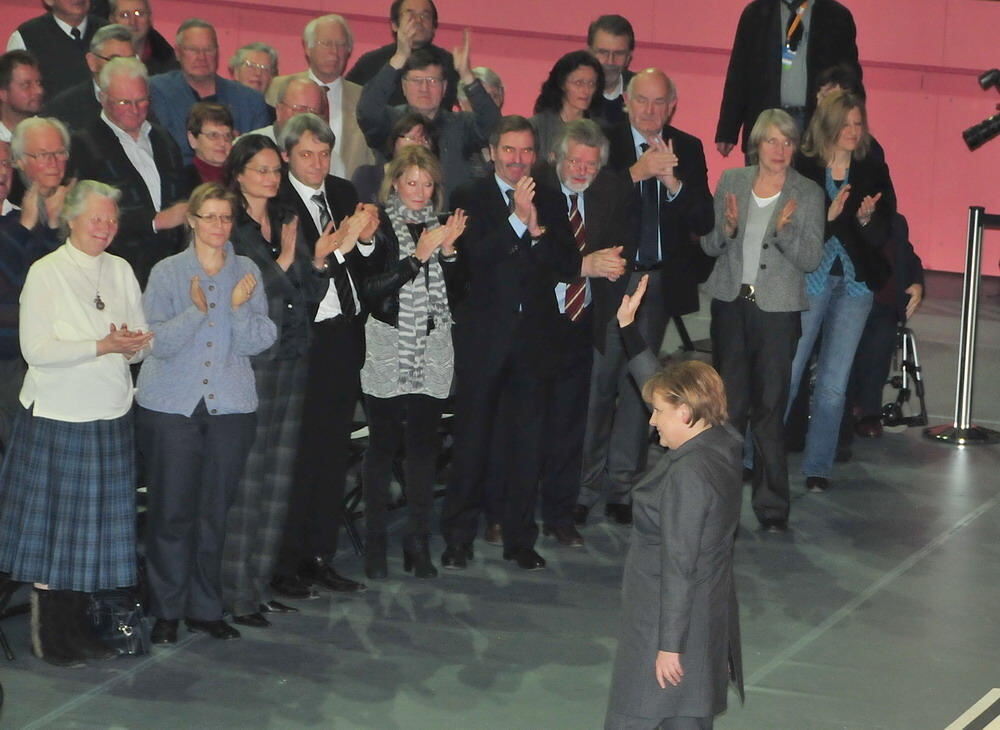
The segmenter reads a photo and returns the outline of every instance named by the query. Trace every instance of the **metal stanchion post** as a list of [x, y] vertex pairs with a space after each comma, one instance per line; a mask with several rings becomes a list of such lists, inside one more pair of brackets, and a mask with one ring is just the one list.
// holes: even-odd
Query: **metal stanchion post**
[[969, 208], [969, 218], [967, 252], [963, 289], [962, 312], [958, 365], [955, 415], [953, 424], [926, 428], [923, 433], [927, 438], [955, 445], [995, 444], [1000, 441], [1000, 432], [971, 425], [971, 411], [976, 339], [976, 333], [983, 232], [984, 228], [1000, 229], [1000, 215], [986, 214], [984, 207], [974, 207]]

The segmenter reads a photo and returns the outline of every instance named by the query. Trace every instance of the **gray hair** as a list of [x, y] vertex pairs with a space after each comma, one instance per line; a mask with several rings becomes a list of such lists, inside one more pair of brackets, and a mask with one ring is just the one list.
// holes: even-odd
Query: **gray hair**
[[753, 126], [748, 139], [747, 153], [750, 163], [755, 165], [758, 161], [758, 148], [766, 137], [769, 127], [773, 126], [784, 136], [793, 142], [797, 149], [800, 141], [800, 132], [796, 123], [792, 117], [782, 109], [772, 108], [761, 112]]
[[306, 48], [312, 48], [316, 42], [316, 32], [319, 25], [332, 22], [338, 23], [342, 26], [347, 37], [348, 47], [348, 52], [353, 51], [354, 41], [353, 34], [345, 18], [338, 14], [329, 14], [312, 19], [305, 27], [303, 31], [303, 42]]
[[111, 24], [102, 27], [96, 31], [89, 45], [89, 51], [93, 54], [98, 55], [98, 51], [104, 43], [113, 40], [122, 42], [126, 42], [134, 46], [134, 35], [128, 27], [118, 24]]
[[77, 182], [67, 193], [60, 215], [60, 222], [65, 234], [67, 231], [69, 222], [78, 216], [84, 211], [89, 197], [93, 195], [109, 199], [117, 204], [121, 196], [120, 192], [117, 188], [95, 180], [85, 179]]
[[212, 34], [214, 42], [218, 47], [218, 41], [216, 31], [213, 25], [203, 19], [197, 18], [188, 18], [181, 23], [175, 36], [175, 45], [180, 46], [183, 35], [187, 30], [200, 28], [210, 30]]
[[630, 79], [625, 92], [630, 98], [633, 93], [635, 84], [640, 78], [648, 76], [657, 76], [661, 78], [666, 82], [667, 88], [667, 103], [672, 103], [677, 101], [678, 95], [676, 86], [667, 74], [658, 68], [647, 68], [637, 73]]
[[604, 167], [607, 163], [609, 155], [609, 141], [597, 123], [589, 119], [579, 119], [566, 124], [562, 132], [557, 138], [555, 146], [555, 159], [557, 164], [563, 163], [568, 153], [569, 143], [572, 142], [599, 149], [600, 166]]
[[105, 64], [98, 76], [97, 83], [101, 92], [106, 93], [113, 78], [119, 76], [142, 79], [148, 86], [149, 76], [145, 65], [136, 58], [122, 58], [113, 59]]
[[303, 135], [308, 132], [313, 134], [320, 143], [329, 145], [332, 151], [335, 144], [335, 136], [328, 123], [319, 116], [309, 113], [302, 113], [294, 116], [285, 123], [279, 133], [277, 141], [278, 147], [287, 154], [291, 154], [292, 149], [299, 143]]
[[[494, 88], [503, 91], [504, 87], [501, 79], [497, 73], [488, 67], [482, 66], [471, 69], [474, 76], [481, 81], [484, 86]], [[464, 84], [458, 84], [457, 96], [459, 100], [463, 101], [467, 99], [467, 95], [465, 89]]]
[[245, 45], [238, 49], [231, 58], [228, 65], [230, 72], [234, 74], [237, 67], [243, 63], [246, 57], [249, 52], [261, 52], [265, 53], [269, 56], [271, 72], [273, 74], [277, 74], [278, 68], [278, 52], [270, 45], [260, 42], [254, 42]]
[[10, 143], [11, 155], [15, 163], [24, 158], [26, 137], [32, 130], [47, 126], [56, 129], [59, 133], [64, 147], [69, 151], [70, 141], [70, 136], [63, 122], [54, 117], [29, 117], [16, 124]]

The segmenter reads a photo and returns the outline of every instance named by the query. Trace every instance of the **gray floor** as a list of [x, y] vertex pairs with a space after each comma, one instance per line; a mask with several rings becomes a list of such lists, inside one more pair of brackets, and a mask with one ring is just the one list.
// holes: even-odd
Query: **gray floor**
[[[76, 670], [56, 670], [29, 656], [24, 616], [3, 622], [19, 658], [0, 667], [7, 699], [0, 718], [2, 728], [377, 728], [528, 729], [597, 728], [601, 725], [615, 640], [619, 580], [629, 532], [595, 519], [586, 529], [584, 550], [559, 549], [544, 538], [538, 548], [550, 562], [547, 571], [525, 574], [504, 564], [497, 549], [478, 542], [476, 560], [469, 571], [422, 582], [402, 577], [400, 560], [390, 560], [391, 579], [354, 598], [328, 597], [302, 604], [303, 616], [277, 617], [271, 630], [244, 630], [244, 640], [226, 643], [184, 633], [178, 646], [145, 657]], [[786, 536], [761, 535], [747, 507], [736, 551], [748, 693], [744, 707], [735, 700], [716, 726], [723, 729], [944, 728], [1000, 683], [1000, 478], [1000, 446], [959, 449], [933, 444], [915, 430], [855, 444], [853, 461], [837, 468], [834, 487], [824, 495], [805, 494], [799, 478], [794, 481], [793, 530]], [[949, 276], [931, 279], [933, 298], [915, 319], [933, 423], [951, 420], [958, 324], [957, 280]], [[984, 285], [975, 416], [983, 424], [999, 425], [1000, 391], [994, 372], [1000, 360], [1000, 310], [995, 279]], [[688, 321], [695, 338], [704, 336], [708, 323], [695, 316]], [[343, 556], [342, 572], [360, 574], [358, 560]]]

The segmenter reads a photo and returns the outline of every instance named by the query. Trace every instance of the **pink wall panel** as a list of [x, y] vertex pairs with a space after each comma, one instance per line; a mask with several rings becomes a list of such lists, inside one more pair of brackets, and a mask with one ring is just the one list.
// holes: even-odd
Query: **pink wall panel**
[[[975, 203], [1000, 212], [1000, 139], [970, 154], [961, 139], [960, 131], [991, 114], [1000, 95], [981, 93], [974, 78], [979, 71], [1000, 65], [995, 34], [1000, 25], [1000, 3], [983, 0], [843, 0], [853, 11], [859, 30], [859, 46], [870, 97], [871, 128], [885, 147], [903, 212], [908, 216], [915, 245], [929, 268], [959, 272], [964, 264], [967, 207]], [[744, 0], [616, 0], [575, 0], [568, 2], [537, 0], [437, 0], [442, 22], [437, 41], [448, 49], [459, 43], [463, 26], [473, 27], [473, 64], [492, 66], [502, 77], [508, 90], [505, 111], [529, 114], [539, 87], [555, 57], [582, 46], [588, 20], [612, 8], [632, 19], [639, 41], [632, 67], [661, 66], [676, 82], [681, 96], [675, 123], [705, 140], [712, 183], [736, 158], [720, 158], [712, 143], [729, 49]], [[215, 0], [209, 3], [186, 0], [154, 0], [157, 26], [169, 39], [183, 18], [198, 14], [219, 28], [223, 64], [235, 48], [254, 40], [264, 40], [279, 49], [283, 73], [303, 68], [299, 38], [303, 24], [317, 13], [340, 12], [349, 19], [356, 38], [355, 56], [390, 41], [386, 16], [389, 0], [375, 3], [370, 0]], [[4, 0], [0, 39], [5, 39], [18, 23], [38, 13], [37, 0]], [[1000, 252], [1000, 233], [987, 233], [984, 272], [995, 274]]]

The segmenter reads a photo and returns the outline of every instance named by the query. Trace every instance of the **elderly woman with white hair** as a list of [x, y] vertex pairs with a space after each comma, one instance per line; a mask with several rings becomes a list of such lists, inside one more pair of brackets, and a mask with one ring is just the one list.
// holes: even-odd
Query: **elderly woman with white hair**
[[152, 336], [146, 330], [138, 283], [127, 261], [104, 252], [118, 230], [117, 190], [101, 183], [85, 179], [69, 192], [61, 215], [69, 234], [65, 244], [33, 265], [23, 286], [20, 316], [20, 343], [28, 368], [20, 396], [23, 409], [17, 418], [8, 452], [0, 471], [0, 569], [14, 580], [34, 583], [31, 603], [33, 653], [51, 664], [65, 666], [116, 655], [92, 634], [85, 617], [86, 594], [136, 583], [135, 530], [135, 474], [131, 410], [133, 391], [129, 365], [142, 359]]

